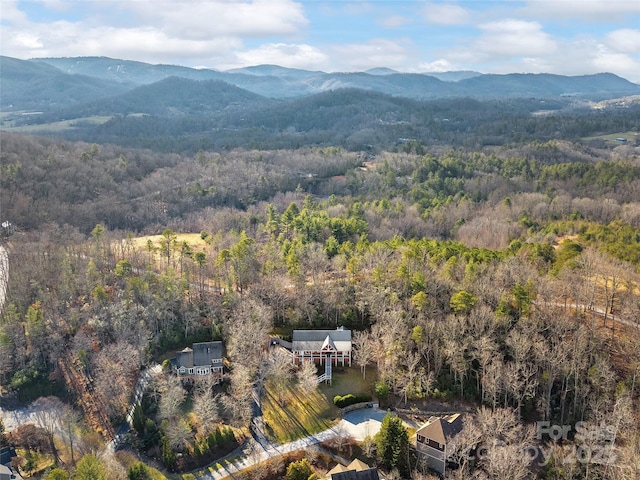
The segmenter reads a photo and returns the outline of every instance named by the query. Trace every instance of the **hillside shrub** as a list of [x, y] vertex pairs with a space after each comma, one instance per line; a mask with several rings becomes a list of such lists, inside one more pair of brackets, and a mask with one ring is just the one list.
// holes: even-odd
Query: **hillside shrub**
[[358, 403], [366, 402], [370, 402], [372, 399], [371, 395], [365, 394], [348, 394], [343, 396], [337, 395], [334, 397], [333, 401], [336, 406], [340, 408], [344, 408], [351, 405]]

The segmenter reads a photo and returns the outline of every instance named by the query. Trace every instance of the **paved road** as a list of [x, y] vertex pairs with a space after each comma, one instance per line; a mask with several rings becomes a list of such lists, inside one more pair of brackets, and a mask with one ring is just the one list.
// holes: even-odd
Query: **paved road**
[[252, 428], [254, 435], [245, 445], [215, 463], [223, 467], [213, 471], [209, 471], [204, 475], [197, 478], [200, 480], [221, 480], [232, 476], [243, 470], [275, 457], [299, 450], [317, 450], [320, 443], [339, 436], [350, 436], [357, 440], [362, 441], [367, 435], [372, 436], [379, 431], [382, 420], [387, 412], [379, 409], [368, 408], [347, 413], [345, 417], [333, 427], [313, 435], [284, 444], [274, 444], [263, 434], [260, 417], [255, 419]]

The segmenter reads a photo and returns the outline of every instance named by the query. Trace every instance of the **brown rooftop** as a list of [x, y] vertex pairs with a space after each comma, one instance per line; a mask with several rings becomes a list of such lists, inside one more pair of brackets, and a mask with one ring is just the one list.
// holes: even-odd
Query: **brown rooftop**
[[445, 417], [431, 417], [424, 426], [419, 429], [416, 434], [435, 441], [441, 444], [446, 444], [448, 438], [450, 438], [454, 436], [462, 430], [462, 419], [461, 415], [456, 413]]

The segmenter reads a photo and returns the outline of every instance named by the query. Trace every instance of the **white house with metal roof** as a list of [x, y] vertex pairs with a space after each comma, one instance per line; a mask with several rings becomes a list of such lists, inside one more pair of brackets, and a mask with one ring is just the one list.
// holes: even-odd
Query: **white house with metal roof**
[[340, 327], [335, 330], [294, 330], [292, 339], [291, 350], [294, 363], [302, 363], [305, 361], [313, 361], [314, 363], [325, 364], [329, 361], [332, 365], [351, 366], [352, 358], [352, 352], [351, 331]]

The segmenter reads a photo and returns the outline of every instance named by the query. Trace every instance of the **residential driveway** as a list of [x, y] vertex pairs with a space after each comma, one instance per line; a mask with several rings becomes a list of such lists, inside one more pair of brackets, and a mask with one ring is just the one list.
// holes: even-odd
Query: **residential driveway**
[[209, 470], [197, 480], [220, 480], [232, 477], [242, 470], [269, 459], [291, 452], [299, 450], [317, 450], [318, 444], [339, 436], [350, 436], [361, 442], [367, 436], [373, 436], [379, 431], [382, 420], [387, 412], [376, 408], [366, 408], [348, 413], [337, 425], [321, 432], [284, 444], [274, 444], [262, 435], [251, 439], [246, 444], [230, 454], [224, 459], [220, 459], [216, 463], [222, 467], [216, 470]]
[[363, 441], [366, 436], [373, 437], [380, 429], [382, 421], [388, 411], [377, 408], [365, 408], [347, 413], [344, 418], [340, 421], [334, 429], [338, 434], [342, 434], [342, 432], [358, 441]]

